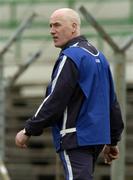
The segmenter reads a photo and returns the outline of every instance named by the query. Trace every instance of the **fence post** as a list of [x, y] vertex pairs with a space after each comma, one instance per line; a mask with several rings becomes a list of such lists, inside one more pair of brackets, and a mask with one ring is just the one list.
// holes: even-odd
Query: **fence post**
[[4, 89], [4, 85], [3, 72], [3, 59], [1, 56], [0, 61], [0, 159], [3, 159], [4, 155], [4, 143], [5, 135], [4, 130], [5, 124], [4, 120], [5, 112], [5, 103], [4, 98], [5, 100], [4, 96], [5, 97]]
[[[119, 102], [120, 102], [122, 114], [125, 126], [126, 128], [126, 88], [125, 71], [125, 67], [126, 61], [124, 53], [115, 53], [114, 55], [115, 59], [114, 76], [115, 83], [115, 87], [117, 94]], [[125, 180], [125, 139], [126, 135], [125, 134], [125, 129], [123, 132], [121, 141], [119, 143], [120, 155], [119, 159], [114, 161], [111, 167], [111, 180]]]

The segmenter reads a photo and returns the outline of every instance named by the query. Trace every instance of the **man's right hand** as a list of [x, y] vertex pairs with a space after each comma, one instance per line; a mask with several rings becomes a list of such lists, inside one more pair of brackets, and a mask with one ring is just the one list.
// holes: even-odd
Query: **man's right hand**
[[30, 136], [28, 136], [24, 134], [24, 130], [22, 130], [18, 132], [15, 138], [15, 142], [18, 147], [23, 148], [27, 148], [27, 144], [29, 140]]

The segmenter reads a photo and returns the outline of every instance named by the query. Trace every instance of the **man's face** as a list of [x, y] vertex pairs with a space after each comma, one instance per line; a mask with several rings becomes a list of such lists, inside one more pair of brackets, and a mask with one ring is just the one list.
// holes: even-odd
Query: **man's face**
[[50, 32], [53, 38], [54, 43], [55, 47], [57, 47], [62, 48], [67, 42], [73, 38], [73, 36], [74, 28], [75, 28], [73, 23], [62, 15], [60, 14], [54, 14], [56, 15], [52, 15], [50, 19]]

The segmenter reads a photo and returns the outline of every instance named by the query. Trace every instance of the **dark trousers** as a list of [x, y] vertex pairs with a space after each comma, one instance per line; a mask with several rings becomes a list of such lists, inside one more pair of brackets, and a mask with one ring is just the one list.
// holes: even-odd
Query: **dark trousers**
[[70, 150], [65, 150], [60, 152], [60, 158], [64, 168], [65, 176], [65, 180], [93, 180], [93, 175], [95, 164], [96, 161], [99, 154], [103, 148], [103, 146], [99, 145], [101, 146], [97, 146], [82, 148], [78, 148]]

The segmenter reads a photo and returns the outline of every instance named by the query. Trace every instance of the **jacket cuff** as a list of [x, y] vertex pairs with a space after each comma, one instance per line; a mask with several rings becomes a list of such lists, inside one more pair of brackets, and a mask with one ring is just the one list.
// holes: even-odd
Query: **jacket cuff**
[[112, 146], [116, 146], [118, 142], [113, 140], [112, 140], [110, 145]]
[[30, 137], [31, 135], [24, 127], [23, 132], [25, 135]]

